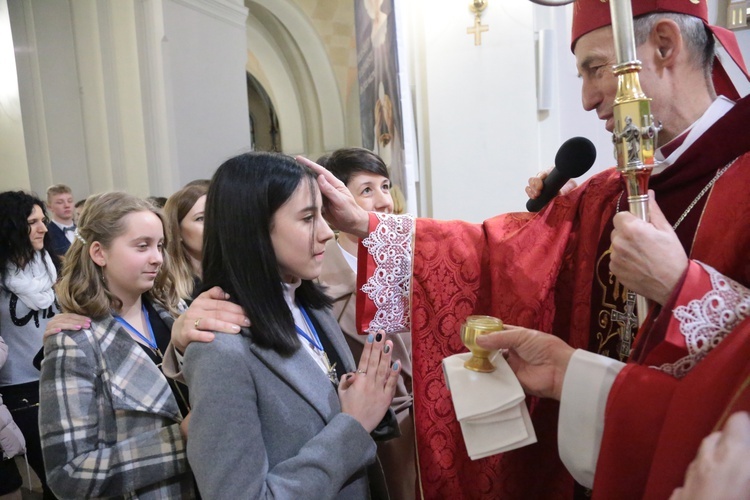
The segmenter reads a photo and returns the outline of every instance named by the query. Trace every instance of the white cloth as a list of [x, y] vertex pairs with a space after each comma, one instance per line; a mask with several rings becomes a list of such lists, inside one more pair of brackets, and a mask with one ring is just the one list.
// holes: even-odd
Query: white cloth
[[443, 367], [447, 386], [451, 394], [457, 418], [460, 424], [469, 457], [474, 460], [535, 443], [536, 437], [525, 402], [525, 394], [516, 377], [502, 355], [497, 355], [491, 360], [497, 369], [490, 373], [480, 373], [464, 368], [464, 362], [471, 357], [470, 352], [451, 356], [443, 360]]
[[57, 279], [57, 272], [49, 254], [45, 251], [37, 251], [31, 261], [21, 270], [13, 264], [9, 264], [5, 285], [8, 290], [18, 296], [21, 301], [29, 308], [35, 310], [43, 310], [51, 306], [55, 299], [53, 287]]
[[609, 393], [617, 376], [625, 364], [607, 357], [579, 349], [574, 352], [567, 367], [563, 383], [558, 426], [558, 447], [561, 460], [573, 477], [585, 487], [592, 487], [604, 426], [604, 413]]

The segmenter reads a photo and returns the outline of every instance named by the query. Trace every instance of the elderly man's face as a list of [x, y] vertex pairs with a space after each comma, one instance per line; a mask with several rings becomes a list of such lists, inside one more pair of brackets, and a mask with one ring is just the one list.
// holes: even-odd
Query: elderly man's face
[[[575, 46], [575, 53], [577, 69], [582, 80], [582, 102], [584, 109], [588, 111], [595, 110], [600, 119], [606, 121], [605, 128], [610, 132], [614, 129], [613, 107], [617, 89], [617, 78], [612, 71], [612, 67], [617, 63], [614, 45], [612, 28], [607, 26], [588, 33], [579, 38]], [[637, 57], [642, 63], [642, 69], [639, 74], [639, 79], [644, 92], [648, 97], [653, 98], [652, 107], [653, 114], [658, 117], [659, 113], [654, 108], [660, 106], [665, 96], [657, 95], [660, 88], [657, 77], [654, 72], [653, 53], [656, 49], [649, 40], [637, 48]]]
[[611, 133], [614, 128], [613, 106], [617, 88], [617, 80], [612, 71], [612, 66], [616, 64], [616, 60], [611, 27], [604, 27], [586, 34], [579, 38], [575, 46], [576, 65], [582, 81], [582, 103], [585, 110], [590, 111], [595, 110], [599, 118], [605, 121], [605, 128]]

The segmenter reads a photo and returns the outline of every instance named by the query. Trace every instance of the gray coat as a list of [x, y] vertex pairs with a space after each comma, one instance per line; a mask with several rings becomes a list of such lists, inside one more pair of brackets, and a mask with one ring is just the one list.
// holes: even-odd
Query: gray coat
[[[176, 401], [164, 375], [123, 327], [110, 315], [99, 321], [92, 321], [90, 328], [51, 336], [46, 342], [41, 372], [39, 424], [48, 484], [59, 498], [81, 498], [108, 497], [154, 499], [193, 499], [193, 484], [179, 427], [182, 418]], [[171, 327], [173, 319], [168, 312], [153, 304], [162, 319]]]
[[[303, 348], [287, 358], [253, 343], [246, 329], [239, 335], [218, 334], [212, 343], [191, 343], [186, 351], [183, 369], [190, 391], [192, 409], [187, 449], [188, 457], [202, 496], [213, 500], [220, 499], [276, 498], [290, 499], [369, 498], [368, 483], [365, 467], [375, 460], [376, 446], [370, 435], [354, 418], [342, 413], [337, 393], [327, 377]], [[309, 310], [327, 334], [348, 372], [355, 370], [354, 361], [335, 319], [327, 312]]]

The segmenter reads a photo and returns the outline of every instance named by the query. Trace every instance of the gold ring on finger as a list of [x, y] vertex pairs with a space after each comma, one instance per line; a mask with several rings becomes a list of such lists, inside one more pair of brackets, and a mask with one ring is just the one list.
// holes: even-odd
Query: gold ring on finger
[[195, 329], [200, 329], [199, 327], [200, 321], [201, 323], [202, 318], [199, 318], [195, 320], [194, 325]]

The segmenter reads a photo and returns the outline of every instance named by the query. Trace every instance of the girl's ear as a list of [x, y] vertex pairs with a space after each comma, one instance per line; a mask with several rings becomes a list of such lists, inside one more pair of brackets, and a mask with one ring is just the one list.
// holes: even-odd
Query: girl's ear
[[89, 250], [89, 254], [93, 262], [99, 266], [104, 267], [106, 263], [106, 257], [104, 249], [99, 241], [95, 241], [90, 245]]

